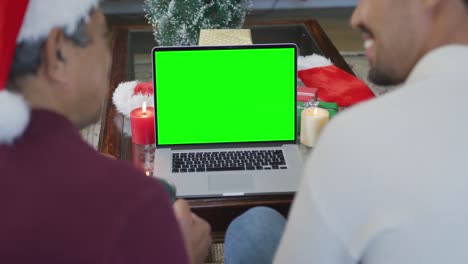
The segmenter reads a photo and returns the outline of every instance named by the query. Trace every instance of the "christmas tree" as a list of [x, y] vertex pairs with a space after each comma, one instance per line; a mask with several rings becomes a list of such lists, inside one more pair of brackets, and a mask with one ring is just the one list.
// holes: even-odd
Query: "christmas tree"
[[252, 4], [252, 0], [145, 0], [145, 5], [146, 17], [153, 26], [155, 38], [159, 45], [164, 46], [185, 46], [196, 45], [198, 41], [200, 29], [217, 29], [238, 28], [242, 27], [247, 13], [251, 10]]

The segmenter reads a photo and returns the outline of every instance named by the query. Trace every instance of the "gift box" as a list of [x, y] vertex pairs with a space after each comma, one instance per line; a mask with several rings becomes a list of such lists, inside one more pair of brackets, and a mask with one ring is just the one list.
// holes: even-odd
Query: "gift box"
[[298, 86], [297, 89], [297, 101], [300, 102], [307, 102], [313, 100], [317, 100], [317, 94], [318, 90], [317, 88], [313, 88], [302, 86]]
[[317, 93], [318, 99], [330, 102], [335, 102], [341, 107], [348, 107], [361, 102], [374, 98], [375, 96], [366, 84], [358, 78], [351, 74], [344, 71], [332, 64], [330, 60], [322, 56], [315, 54], [304, 57], [300, 56], [298, 59], [298, 76], [304, 85], [318, 89]]
[[199, 37], [199, 46], [212, 46], [235, 45], [251, 45], [253, 44], [252, 40], [251, 31], [250, 29], [201, 29]]

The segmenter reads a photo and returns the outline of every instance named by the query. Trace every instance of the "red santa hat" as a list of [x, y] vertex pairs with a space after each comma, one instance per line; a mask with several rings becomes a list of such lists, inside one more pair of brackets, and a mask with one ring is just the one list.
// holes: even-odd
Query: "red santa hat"
[[30, 115], [30, 108], [21, 95], [6, 90], [17, 43], [24, 41], [36, 41], [47, 37], [51, 30], [56, 27], [64, 28], [66, 33], [73, 33], [76, 29], [78, 22], [82, 19], [89, 19], [89, 12], [92, 8], [97, 7], [99, 0], [1, 0], [0, 3], [0, 144], [10, 144], [23, 134], [29, 123]]
[[147, 106], [154, 107], [154, 101], [153, 96], [154, 92], [153, 83], [151, 82], [141, 82], [137, 80], [125, 82], [119, 84], [115, 90], [113, 94], [113, 102], [116, 107], [117, 111], [127, 117], [130, 117], [130, 112], [134, 109], [142, 107], [143, 102], [146, 102]]
[[358, 78], [344, 71], [332, 64], [330, 60], [322, 56], [314, 54], [309, 56], [298, 58], [298, 75], [301, 80], [307, 87], [316, 88], [318, 89], [317, 95], [319, 99], [328, 102], [335, 102], [342, 107], [347, 107], [355, 104], [375, 97], [374, 93], [369, 88], [365, 83]]

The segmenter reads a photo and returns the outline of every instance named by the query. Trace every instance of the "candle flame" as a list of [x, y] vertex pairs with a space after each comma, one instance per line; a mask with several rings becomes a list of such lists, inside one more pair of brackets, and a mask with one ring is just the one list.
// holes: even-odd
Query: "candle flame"
[[146, 171], [146, 176], [150, 176], [150, 172], [148, 171]]
[[146, 101], [144, 101], [142, 107], [142, 112], [145, 113], [146, 113], [147, 105], [146, 106]]
[[313, 109], [313, 114], [314, 116], [318, 116], [318, 109], [319, 108], [315, 107]]

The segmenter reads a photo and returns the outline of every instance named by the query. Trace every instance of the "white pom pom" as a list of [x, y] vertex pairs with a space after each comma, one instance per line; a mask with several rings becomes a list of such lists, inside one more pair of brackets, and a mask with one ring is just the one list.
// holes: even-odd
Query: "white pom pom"
[[144, 101], [147, 105], [149, 107], [154, 107], [154, 102], [153, 95], [150, 96], [141, 94], [136, 94], [138, 95], [133, 95], [127, 103], [128, 110], [128, 114], [124, 114], [128, 117], [130, 116], [130, 112], [134, 109], [142, 107]]
[[0, 92], [0, 144], [12, 144], [14, 141], [16, 139], [22, 135], [26, 129], [29, 123], [30, 117], [30, 108], [24, 99], [21, 95], [15, 94], [4, 90]]
[[148, 107], [154, 107], [153, 95], [144, 95], [140, 94], [134, 95], [134, 91], [135, 87], [139, 84], [139, 81], [131, 81], [129, 82], [120, 83], [114, 92], [113, 97], [113, 102], [116, 107], [117, 111], [124, 115], [124, 116], [129, 117], [132, 110], [136, 108], [142, 107], [143, 102], [146, 101]]
[[79, 21], [82, 17], [87, 21], [89, 18], [89, 13], [93, 8], [98, 6], [100, 0], [30, 0], [27, 9], [20, 32], [17, 39], [17, 43], [27, 40], [31, 40], [36, 41], [47, 36], [54, 27], [60, 27], [65, 29], [66, 33], [70, 34], [75, 31]]
[[307, 56], [299, 56], [298, 59], [298, 70], [304, 70], [313, 68], [322, 67], [333, 65], [331, 61], [328, 59], [322, 56], [315, 54]]

